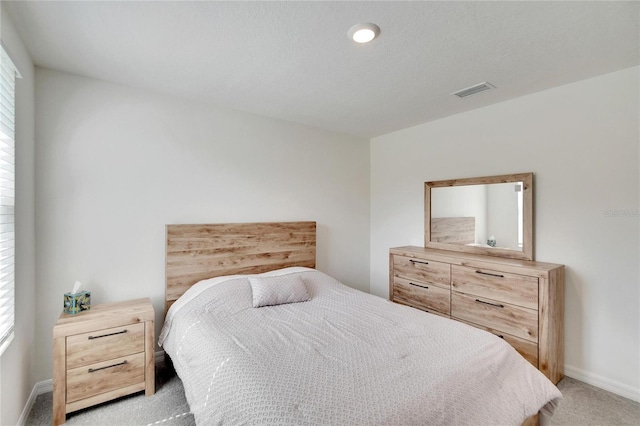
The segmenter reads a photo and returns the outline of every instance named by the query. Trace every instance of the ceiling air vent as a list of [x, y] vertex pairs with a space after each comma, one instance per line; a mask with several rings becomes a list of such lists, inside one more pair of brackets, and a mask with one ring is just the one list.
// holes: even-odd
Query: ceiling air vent
[[477, 84], [461, 90], [457, 91], [451, 94], [462, 98], [490, 89], [494, 88], [496, 87], [487, 82], [484, 82]]

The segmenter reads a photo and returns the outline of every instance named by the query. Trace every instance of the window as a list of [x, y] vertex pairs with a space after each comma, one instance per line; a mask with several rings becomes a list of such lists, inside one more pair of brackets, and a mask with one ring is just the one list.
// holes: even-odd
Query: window
[[15, 67], [2, 47], [0, 47], [0, 355], [7, 348], [13, 338], [15, 303], [15, 222], [14, 217], [15, 203], [15, 83], [17, 72]]

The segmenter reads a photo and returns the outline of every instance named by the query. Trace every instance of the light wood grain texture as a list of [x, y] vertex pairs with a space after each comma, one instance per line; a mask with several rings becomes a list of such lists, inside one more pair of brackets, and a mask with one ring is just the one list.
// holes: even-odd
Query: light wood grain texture
[[431, 241], [441, 243], [449, 243], [466, 244], [475, 243], [475, 217], [448, 217], [446, 218], [431, 218]]
[[120, 388], [107, 392], [66, 404], [66, 412], [69, 413], [93, 406], [105, 402], [124, 396], [144, 390], [144, 383], [136, 383], [136, 384]]
[[465, 266], [452, 265], [451, 269], [452, 277], [452, 289], [460, 292], [467, 293], [505, 302], [527, 308], [537, 310], [538, 308], [538, 278], [524, 275], [514, 274], [506, 272], [483, 268], [473, 268]]
[[[394, 288], [398, 275], [395, 265], [406, 264], [408, 258], [449, 265], [451, 269], [451, 318], [464, 322], [502, 336], [556, 385], [564, 376], [564, 265], [504, 258], [410, 246], [390, 248], [390, 296], [393, 301], [411, 306], [421, 302], [394, 299]], [[503, 275], [510, 281], [505, 285], [497, 277], [477, 278], [475, 270]], [[504, 306], [504, 308], [480, 304], [476, 299]]]
[[512, 346], [529, 362], [536, 368], [539, 368], [538, 359], [538, 345], [534, 343], [508, 334], [496, 331], [492, 333], [500, 336]]
[[450, 289], [450, 265], [446, 263], [431, 260], [427, 260], [404, 256], [395, 256], [393, 263], [393, 272], [395, 277], [418, 281], [422, 283], [428, 283], [439, 286], [446, 289]]
[[54, 425], [65, 424], [66, 416], [66, 358], [66, 338], [62, 336], [60, 337], [54, 337], [53, 342], [53, 416], [53, 421]]
[[538, 426], [539, 424], [539, 414], [536, 414], [536, 415], [528, 417], [522, 424], [521, 426]]
[[424, 312], [440, 316], [446, 318], [450, 318], [449, 314], [442, 313], [435, 310], [427, 310], [418, 308], [409, 303], [406, 303], [399, 299], [396, 299], [392, 301], [394, 303], [405, 306], [415, 309], [418, 309]]
[[54, 341], [53, 409], [54, 413], [54, 426], [65, 422], [67, 413], [131, 393], [144, 390], [147, 395], [152, 395], [155, 391], [154, 356], [154, 313], [150, 298], [144, 298], [122, 302], [94, 305], [90, 310], [74, 315], [61, 314], [53, 329]]
[[93, 305], [90, 310], [82, 312], [78, 314], [72, 315], [62, 313], [59, 318], [54, 328], [54, 337], [67, 336], [131, 324], [154, 320], [154, 312], [149, 298], [144, 298], [119, 302], [109, 303]]
[[145, 384], [145, 395], [148, 396], [154, 395], [155, 391], [155, 345], [154, 332], [155, 334], [154, 322], [150, 321], [146, 321], [145, 324], [145, 366], [144, 380]]
[[390, 253], [389, 256], [389, 288], [388, 299], [391, 301], [393, 301], [394, 277], [395, 275], [394, 266], [394, 260], [396, 256], [395, 255]]
[[67, 369], [70, 369], [90, 364], [106, 359], [111, 359], [134, 353], [144, 352], [144, 323], [136, 323], [131, 325], [107, 329], [74, 335], [67, 337], [67, 353], [66, 357], [67, 365]]
[[502, 331], [472, 323], [459, 319], [455, 319], [458, 321], [463, 322], [474, 327], [482, 329], [502, 338], [512, 346], [528, 361], [535, 367], [538, 368], [538, 346], [536, 343], [510, 335]]
[[412, 306], [422, 310], [435, 311], [446, 315], [450, 315], [451, 299], [451, 292], [447, 289], [433, 285], [410, 281], [402, 278], [396, 277], [394, 281], [394, 288], [393, 299]]
[[538, 314], [537, 310], [523, 308], [515, 305], [511, 305], [501, 301], [485, 298], [479, 296], [466, 294], [453, 291], [451, 297], [451, 316], [455, 319], [460, 319], [494, 329], [534, 342], [538, 342]]
[[[513, 259], [533, 260], [533, 173], [516, 174], [436, 181], [425, 182], [424, 194], [425, 206], [424, 212], [425, 228], [425, 247], [436, 249], [455, 251], [459, 252], [501, 257]], [[431, 199], [431, 189], [463, 185], [472, 185], [504, 183], [510, 182], [523, 182], [523, 242], [522, 251], [496, 248], [469, 246], [464, 244], [436, 241], [432, 236]]]
[[422, 258], [429, 260], [436, 261], [453, 265], [461, 265], [476, 268], [482, 268], [498, 270], [516, 274], [520, 273], [530, 276], [547, 277], [550, 271], [562, 265], [552, 263], [495, 257], [470, 253], [466, 253], [415, 246], [403, 246], [390, 249], [390, 254], [408, 257]]
[[303, 266], [315, 268], [316, 248], [316, 222], [274, 222], [270, 223], [202, 224], [166, 225], [166, 267], [165, 314], [171, 304], [195, 283], [205, 279], [227, 275], [260, 273], [291, 266]]
[[[547, 279], [540, 280], [540, 304], [539, 308], [540, 326], [540, 340], [539, 344], [540, 348], [540, 357], [539, 362], [541, 371], [556, 383], [564, 377], [564, 267], [551, 271]], [[552, 354], [559, 354], [553, 357]]]
[[144, 382], [145, 364], [144, 366], [145, 357], [143, 352], [135, 354], [108, 360], [89, 365], [67, 370], [67, 403], [90, 397], [116, 389]]

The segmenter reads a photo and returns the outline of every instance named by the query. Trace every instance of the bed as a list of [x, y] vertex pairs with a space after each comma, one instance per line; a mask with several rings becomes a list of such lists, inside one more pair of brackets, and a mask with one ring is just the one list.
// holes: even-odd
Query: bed
[[[428, 424], [433, 425], [510, 425], [531, 424], [547, 422], [561, 395], [555, 386], [502, 339], [462, 323], [432, 315], [349, 288], [333, 278], [315, 269], [315, 222], [280, 222], [264, 224], [174, 225], [167, 226], [166, 295], [168, 310], [159, 340], [183, 382], [185, 394], [197, 424], [386, 425]], [[256, 297], [268, 300], [266, 306], [256, 307]], [[292, 293], [302, 302], [285, 303]], [[296, 294], [302, 288], [307, 299]]]

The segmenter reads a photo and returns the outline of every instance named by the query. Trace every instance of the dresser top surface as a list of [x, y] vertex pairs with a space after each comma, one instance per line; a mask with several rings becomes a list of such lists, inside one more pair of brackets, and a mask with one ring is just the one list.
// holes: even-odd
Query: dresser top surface
[[470, 262], [480, 262], [486, 264], [493, 264], [497, 267], [502, 266], [526, 268], [532, 270], [543, 272], [554, 270], [562, 267], [565, 265], [550, 263], [524, 260], [510, 259], [494, 256], [470, 254], [466, 253], [415, 246], [402, 246], [389, 249], [391, 254], [410, 256], [427, 256], [436, 261], [440, 260], [446, 262], [463, 265]]

